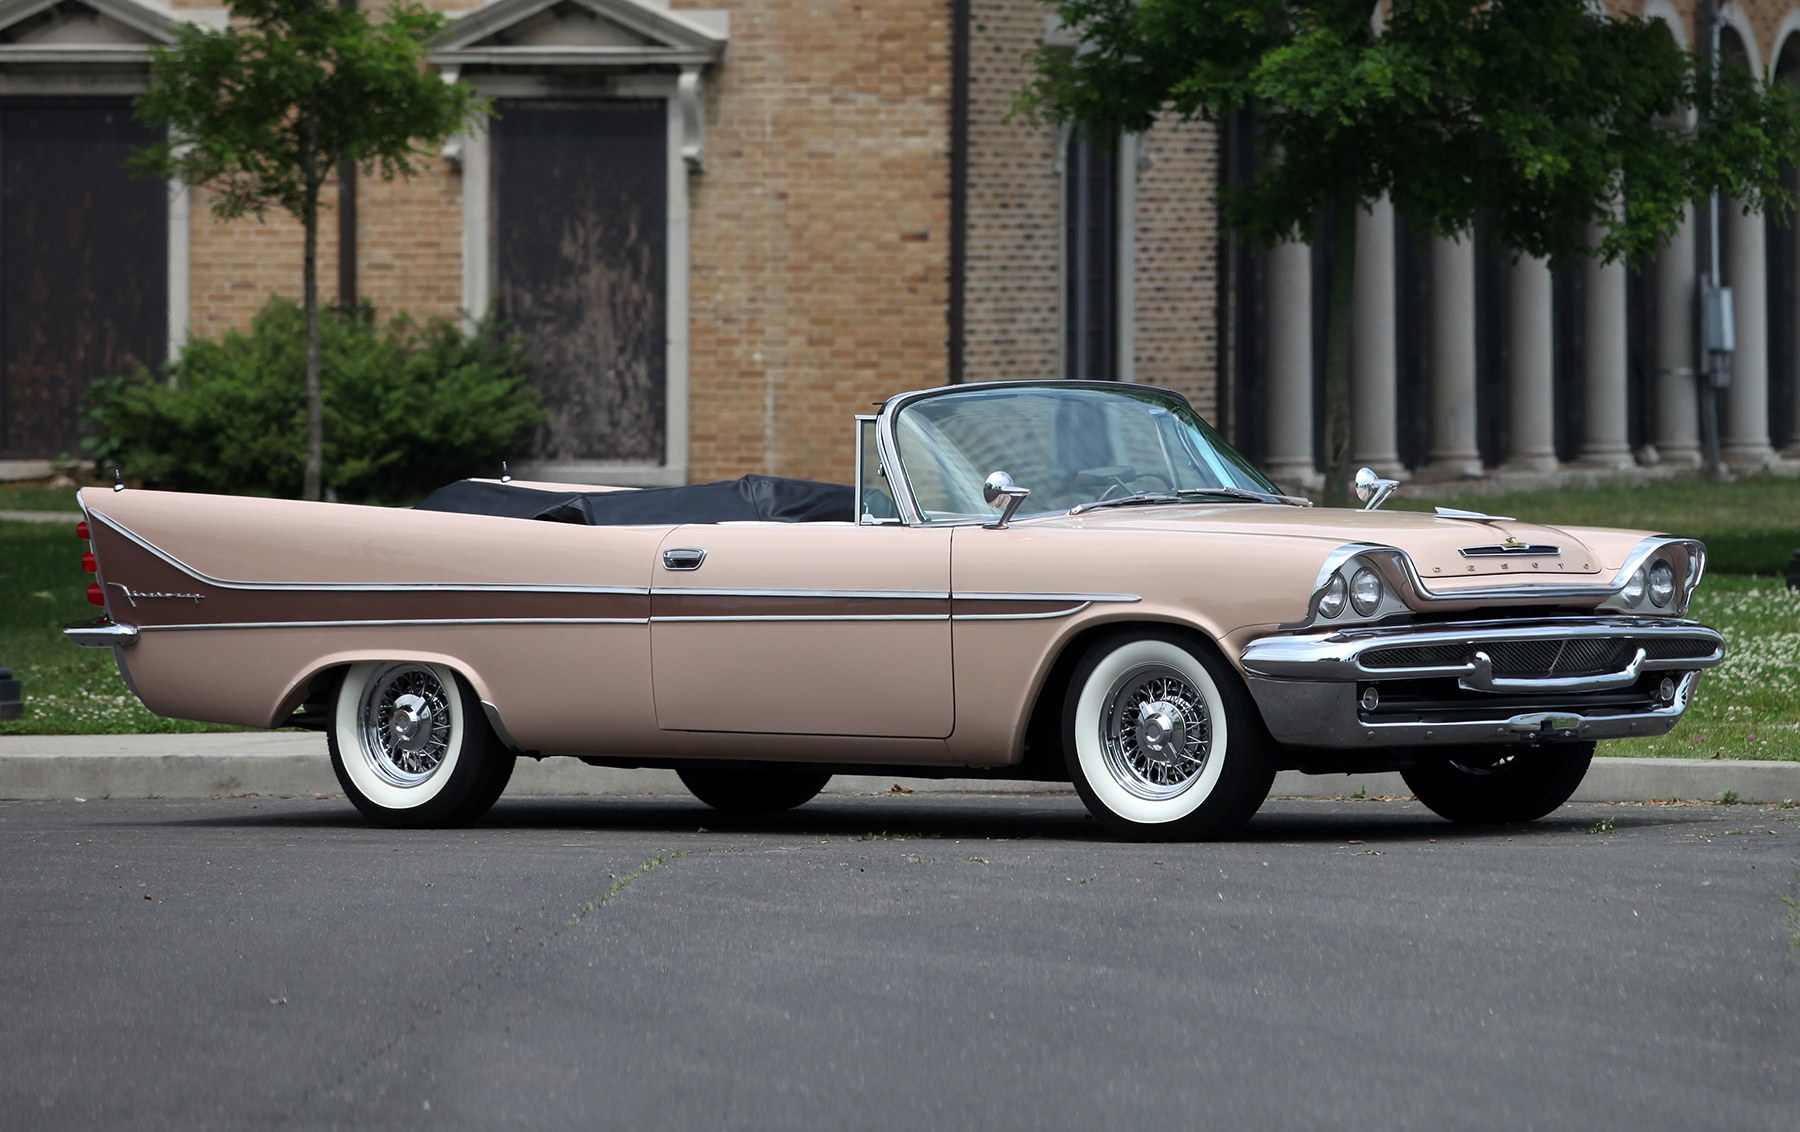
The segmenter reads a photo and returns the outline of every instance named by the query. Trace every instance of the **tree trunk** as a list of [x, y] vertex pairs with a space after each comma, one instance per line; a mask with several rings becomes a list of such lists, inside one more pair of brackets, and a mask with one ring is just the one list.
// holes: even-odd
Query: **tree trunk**
[[1340, 196], [1333, 206], [1334, 240], [1329, 286], [1323, 407], [1324, 427], [1324, 472], [1323, 503], [1327, 506], [1350, 506], [1351, 406], [1351, 336], [1353, 332], [1354, 287], [1358, 204], [1353, 196]]
[[323, 436], [323, 402], [321, 372], [321, 333], [317, 286], [317, 239], [320, 190], [316, 157], [313, 144], [316, 136], [316, 121], [308, 117], [303, 175], [306, 188], [304, 203], [303, 305], [306, 333], [305, 388], [307, 407], [307, 434], [302, 496], [305, 500], [318, 501], [322, 498]]

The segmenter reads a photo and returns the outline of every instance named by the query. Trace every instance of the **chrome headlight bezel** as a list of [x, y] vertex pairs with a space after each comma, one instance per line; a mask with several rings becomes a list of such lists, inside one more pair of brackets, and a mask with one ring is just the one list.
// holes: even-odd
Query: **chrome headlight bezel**
[[1343, 547], [1324, 563], [1310, 603], [1307, 623], [1323, 626], [1351, 625], [1378, 621], [1391, 615], [1411, 612], [1396, 591], [1394, 581], [1386, 574], [1381, 554], [1392, 552], [1386, 548], [1370, 548], [1376, 553], [1364, 553], [1362, 548]]
[[[1656, 616], [1684, 616], [1704, 571], [1706, 551], [1699, 541], [1658, 536], [1645, 539], [1630, 553], [1613, 577], [1614, 594], [1598, 608]], [[1652, 577], [1661, 575], [1660, 567], [1669, 574], [1667, 595], [1660, 604], [1653, 598], [1662, 586]]]

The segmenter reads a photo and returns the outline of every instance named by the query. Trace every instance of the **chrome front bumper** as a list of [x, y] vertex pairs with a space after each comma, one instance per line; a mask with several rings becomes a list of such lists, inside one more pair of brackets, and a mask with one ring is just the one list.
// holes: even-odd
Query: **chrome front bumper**
[[[1535, 742], [1661, 735], [1672, 729], [1685, 711], [1703, 670], [1721, 661], [1723, 640], [1717, 632], [1696, 622], [1654, 617], [1610, 616], [1367, 628], [1264, 639], [1249, 646], [1240, 658], [1252, 694], [1274, 739], [1290, 745], [1333, 748]], [[1611, 644], [1624, 659], [1614, 671], [1569, 674], [1497, 675], [1493, 655], [1505, 647], [1540, 643], [1545, 649], [1584, 643]], [[1432, 662], [1404, 664], [1407, 655], [1397, 649]]]

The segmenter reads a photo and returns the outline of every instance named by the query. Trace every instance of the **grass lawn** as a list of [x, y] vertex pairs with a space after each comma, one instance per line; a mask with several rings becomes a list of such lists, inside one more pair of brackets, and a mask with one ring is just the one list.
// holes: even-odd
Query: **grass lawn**
[[51, 489], [42, 486], [0, 483], [0, 511], [24, 511], [75, 512], [79, 511], [75, 488]]
[[[1668, 737], [1605, 743], [1605, 755], [1800, 760], [1800, 591], [1788, 591], [1776, 575], [1800, 540], [1800, 480], [1756, 479], [1723, 485], [1694, 483], [1442, 499], [1446, 504], [1563, 523], [1638, 527], [1700, 537], [1708, 542], [1712, 560], [1691, 614], [1727, 636], [1726, 662], [1706, 676], [1685, 721]], [[148, 713], [122, 683], [108, 651], [78, 648], [63, 641], [60, 630], [66, 622], [92, 616], [72, 524], [0, 522], [0, 661], [25, 683], [26, 716], [0, 725], [0, 734], [83, 734], [222, 730], [211, 725], [165, 719]], [[24, 487], [0, 488], [0, 510], [66, 510], [74, 506], [71, 492]], [[1413, 499], [1408, 506], [1429, 508], [1433, 500]]]
[[[23, 686], [25, 713], [22, 719], [0, 722], [0, 734], [91, 734], [231, 730], [211, 725], [163, 718], [147, 711], [127, 688], [117, 670], [110, 650], [80, 648], [65, 641], [60, 630], [65, 623], [97, 614], [84, 595], [92, 578], [82, 570], [80, 558], [86, 545], [78, 539], [72, 522], [0, 522], [0, 665], [11, 668]], [[74, 505], [70, 494], [62, 492], [65, 507]], [[6, 509], [43, 509], [6, 504]]]

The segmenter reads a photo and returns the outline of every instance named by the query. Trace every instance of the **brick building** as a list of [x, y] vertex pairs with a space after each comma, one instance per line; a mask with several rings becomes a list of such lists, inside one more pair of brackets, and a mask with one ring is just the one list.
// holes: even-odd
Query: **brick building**
[[[428, 173], [405, 183], [356, 178], [340, 183], [321, 249], [325, 297], [444, 317], [497, 307], [521, 327], [553, 417], [538, 437], [534, 470], [562, 478], [643, 484], [705, 480], [754, 471], [843, 480], [850, 475], [850, 416], [886, 394], [943, 382], [1053, 376], [1125, 377], [1180, 388], [1259, 459], [1293, 482], [1312, 478], [1320, 244], [1255, 256], [1220, 236], [1213, 205], [1217, 186], [1247, 157], [1240, 133], [1172, 122], [1104, 150], [1071, 133], [1008, 118], [1031, 48], [1062, 34], [1036, 0], [433, 0], [456, 21], [434, 47], [432, 64], [493, 98], [500, 115], [484, 130], [453, 139]], [[145, 52], [184, 19], [218, 24], [226, 13], [203, 0], [0, 0], [0, 470], [27, 473], [77, 444], [79, 395], [89, 381], [247, 322], [271, 292], [299, 294], [300, 234], [287, 220], [215, 222], [200, 191], [130, 180], [117, 164], [145, 135], [129, 117], [129, 98], [146, 81]], [[1359, 335], [1358, 453], [1384, 468], [1475, 474], [1509, 467], [1688, 458], [1693, 424], [1672, 408], [1694, 368], [1692, 340], [1650, 347], [1659, 309], [1691, 301], [1693, 263], [1664, 289], [1634, 275], [1618, 325], [1586, 318], [1590, 296], [1612, 296], [1612, 278], [1553, 280], [1548, 337], [1523, 337], [1534, 308], [1511, 300], [1498, 259], [1471, 251], [1443, 255], [1408, 236], [1403, 218], [1388, 221], [1388, 271], [1367, 281]], [[1767, 312], [1794, 303], [1792, 237], [1757, 225], [1764, 241], [1763, 298], [1739, 286], [1739, 317], [1761, 317], [1761, 394], [1733, 393], [1733, 452], [1744, 462], [1774, 460], [1774, 444], [1796, 441], [1792, 318]], [[1800, 3], [1729, 3], [1727, 29], [1747, 64], [1786, 75], [1800, 52]], [[1551, 359], [1549, 413], [1563, 431], [1516, 459], [1531, 414], [1546, 411], [1505, 368], [1528, 347]], [[1694, 42], [1693, 4], [1649, 0], [1685, 43]], [[1477, 342], [1469, 365], [1445, 367], [1459, 325]], [[1468, 291], [1475, 310], [1446, 308], [1439, 296]], [[1730, 268], [1747, 279], [1758, 267], [1741, 251]]]

